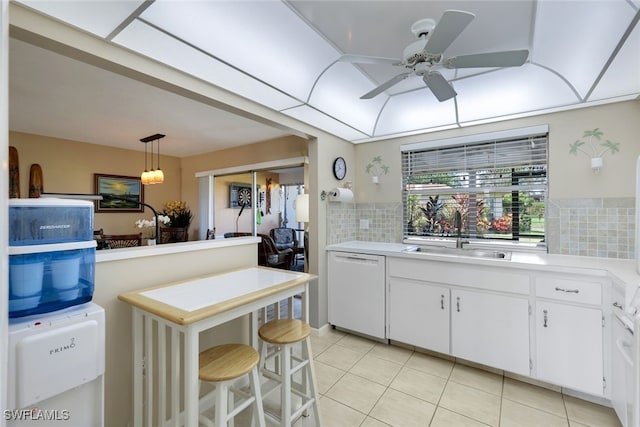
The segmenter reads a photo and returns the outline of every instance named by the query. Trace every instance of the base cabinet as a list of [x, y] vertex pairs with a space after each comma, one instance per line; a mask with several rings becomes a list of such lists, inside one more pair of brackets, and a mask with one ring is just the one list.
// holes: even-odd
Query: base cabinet
[[[595, 396], [610, 398], [611, 394], [607, 379], [611, 376], [611, 329], [602, 319], [610, 317], [610, 281], [604, 278], [572, 273], [479, 265], [389, 256], [385, 259], [344, 253], [329, 255], [329, 322], [374, 336], [383, 336], [383, 323], [386, 319], [386, 337], [392, 340], [530, 377]], [[615, 396], [621, 403], [617, 409], [624, 412], [625, 396]], [[624, 383], [624, 372], [616, 371], [618, 383]], [[387, 279], [384, 284], [374, 279], [382, 275]]]
[[388, 334], [390, 339], [414, 345], [442, 353], [449, 354], [450, 323], [449, 288], [401, 278], [390, 278], [389, 283], [388, 303], [389, 307], [389, 329]]
[[523, 375], [530, 375], [529, 340], [529, 304], [527, 298], [477, 292], [467, 290], [451, 289], [451, 354], [454, 356]]
[[595, 395], [603, 395], [603, 326], [602, 313], [600, 309], [576, 306], [544, 301], [537, 301], [536, 306], [536, 357], [537, 375], [539, 379]]

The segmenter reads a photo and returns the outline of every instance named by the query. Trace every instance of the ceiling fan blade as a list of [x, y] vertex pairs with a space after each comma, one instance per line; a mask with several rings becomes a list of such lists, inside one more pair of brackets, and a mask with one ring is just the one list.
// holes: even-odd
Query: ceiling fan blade
[[349, 54], [346, 54], [341, 56], [338, 60], [340, 62], [345, 62], [367, 64], [383, 64], [400, 65], [402, 60], [395, 58], [390, 58], [370, 56], [353, 55]]
[[444, 61], [444, 66], [447, 68], [465, 68], [488, 67], [507, 67], [520, 66], [524, 64], [528, 57], [530, 51], [526, 50], [519, 50], [495, 52], [466, 55], [450, 58]]
[[449, 47], [451, 43], [455, 40], [466, 27], [475, 17], [473, 13], [455, 10], [446, 10], [430, 36], [424, 49], [425, 52], [434, 53], [441, 53]]
[[408, 77], [412, 73], [404, 73], [397, 75], [391, 79], [380, 85], [369, 92], [360, 97], [360, 99], [370, 99], [376, 96], [396, 84]]
[[450, 84], [440, 73], [436, 72], [429, 72], [423, 76], [423, 80], [439, 101], [442, 102], [455, 97], [457, 93]]

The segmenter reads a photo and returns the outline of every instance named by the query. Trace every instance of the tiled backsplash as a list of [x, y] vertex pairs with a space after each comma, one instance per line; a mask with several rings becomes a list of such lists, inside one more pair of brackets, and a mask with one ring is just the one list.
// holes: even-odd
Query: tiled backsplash
[[[546, 221], [547, 244], [549, 253], [557, 254], [634, 259], [635, 231], [635, 198], [595, 198], [593, 199], [557, 199], [549, 200]], [[327, 210], [327, 243], [331, 244], [354, 240], [385, 242], [402, 242], [402, 203], [329, 203]], [[368, 222], [368, 228], [363, 228]]]
[[635, 198], [596, 198], [592, 199], [551, 199], [548, 204], [546, 235], [549, 253], [560, 254], [614, 258], [633, 259], [635, 251]]

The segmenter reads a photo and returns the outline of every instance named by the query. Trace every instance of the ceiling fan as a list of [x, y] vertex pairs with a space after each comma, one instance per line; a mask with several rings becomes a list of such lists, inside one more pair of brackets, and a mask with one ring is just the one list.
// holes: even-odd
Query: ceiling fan
[[462, 68], [495, 67], [509, 67], [520, 66], [524, 64], [529, 54], [527, 49], [474, 54], [445, 58], [443, 53], [475, 17], [473, 13], [455, 10], [446, 10], [437, 25], [433, 19], [428, 18], [419, 20], [412, 25], [411, 30], [418, 39], [404, 49], [402, 59], [344, 54], [338, 61], [365, 64], [388, 64], [405, 67], [407, 71], [399, 74], [363, 95], [360, 99], [370, 99], [383, 92], [406, 78], [414, 75], [421, 76], [428, 87], [440, 102], [453, 98], [458, 94], [448, 81], [437, 70], [443, 68], [451, 69]]

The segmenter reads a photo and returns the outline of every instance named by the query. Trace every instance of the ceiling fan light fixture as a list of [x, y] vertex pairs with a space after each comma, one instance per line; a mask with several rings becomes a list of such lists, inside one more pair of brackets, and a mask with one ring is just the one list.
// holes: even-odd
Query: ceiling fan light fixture
[[530, 55], [527, 49], [518, 50], [480, 53], [448, 58], [444, 58], [444, 51], [452, 44], [475, 17], [474, 13], [457, 10], [446, 10], [437, 23], [433, 19], [427, 18], [416, 21], [411, 27], [411, 31], [418, 39], [407, 46], [403, 52], [402, 60], [397, 64], [387, 58], [361, 56], [357, 55], [343, 55], [340, 60], [346, 62], [371, 64], [375, 63], [397, 65], [409, 70], [409, 72], [402, 73], [381, 84], [361, 97], [359, 99], [371, 99], [408, 77], [412, 75], [422, 76], [425, 83], [441, 103], [458, 95], [452, 86], [437, 70], [444, 68], [450, 69], [465, 68], [497, 68], [522, 66]]

